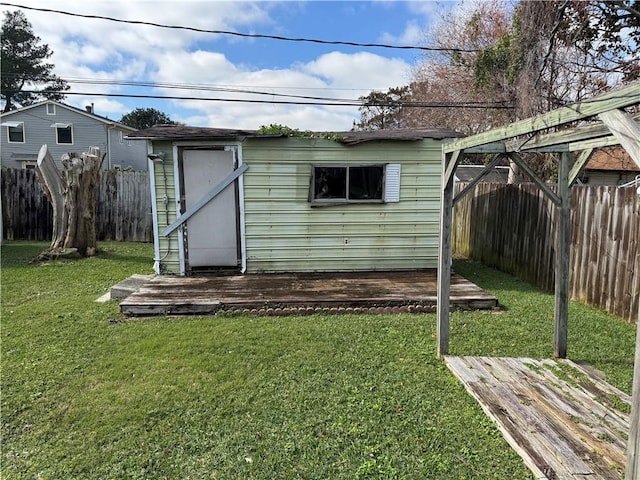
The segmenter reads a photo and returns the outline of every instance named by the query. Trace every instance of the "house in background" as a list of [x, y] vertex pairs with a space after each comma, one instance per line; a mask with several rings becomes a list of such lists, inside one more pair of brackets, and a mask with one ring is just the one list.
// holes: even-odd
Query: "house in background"
[[105, 169], [120, 167], [138, 170], [147, 170], [146, 143], [125, 138], [136, 130], [135, 129], [93, 113], [93, 106], [89, 106], [84, 110], [54, 101], [44, 101], [32, 105], [11, 111], [0, 115], [0, 159], [3, 167], [22, 168], [34, 168], [41, 146], [46, 143], [54, 159], [60, 167], [62, 154], [72, 152], [81, 154], [93, 146], [99, 147], [102, 154], [106, 154], [103, 165]]
[[589, 185], [600, 185], [617, 186], [629, 184], [635, 180], [640, 174], [640, 170], [636, 164], [622, 147], [608, 147], [595, 150], [579, 178], [581, 183]]
[[132, 138], [144, 138], [148, 141], [154, 231], [155, 271], [159, 274], [187, 274], [224, 269], [244, 273], [436, 269], [438, 257], [442, 148], [444, 139], [462, 136], [448, 129], [386, 130], [338, 133], [331, 138], [264, 135], [249, 131], [164, 125], [132, 133]]

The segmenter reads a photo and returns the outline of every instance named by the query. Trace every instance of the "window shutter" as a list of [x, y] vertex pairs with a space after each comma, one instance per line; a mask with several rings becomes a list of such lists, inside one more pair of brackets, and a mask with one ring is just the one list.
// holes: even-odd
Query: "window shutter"
[[385, 180], [385, 184], [384, 201], [388, 203], [400, 201], [400, 176], [401, 164], [386, 164]]

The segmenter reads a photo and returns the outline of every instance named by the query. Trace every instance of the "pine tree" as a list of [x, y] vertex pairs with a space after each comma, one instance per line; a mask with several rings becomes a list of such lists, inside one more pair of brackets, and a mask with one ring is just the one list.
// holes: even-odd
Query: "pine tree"
[[53, 74], [54, 65], [45, 61], [53, 54], [47, 44], [41, 44], [41, 39], [34, 34], [32, 27], [25, 15], [20, 10], [12, 12], [4, 12], [4, 18], [1, 35], [1, 70], [0, 74], [1, 96], [5, 103], [3, 111], [7, 112], [21, 106], [26, 106], [43, 99], [60, 100], [64, 99], [64, 91], [70, 89], [65, 81]]

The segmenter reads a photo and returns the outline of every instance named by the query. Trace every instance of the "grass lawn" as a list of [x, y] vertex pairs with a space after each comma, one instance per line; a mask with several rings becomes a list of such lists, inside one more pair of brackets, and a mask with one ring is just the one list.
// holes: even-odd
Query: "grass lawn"
[[[28, 262], [47, 245], [35, 242], [6, 242], [2, 247], [1, 295], [2, 479], [368, 479], [528, 479], [533, 478], [475, 402], [435, 356], [435, 314], [274, 317], [231, 316], [137, 319], [121, 317], [116, 301], [101, 304], [93, 302], [113, 284], [134, 273], [151, 273], [152, 245], [101, 242], [99, 255], [90, 259], [69, 259], [40, 264]], [[455, 270], [496, 295], [506, 310], [500, 313], [456, 312], [452, 314], [451, 354], [552, 357], [553, 297], [499, 272], [468, 261], [456, 261]], [[612, 385], [631, 391], [635, 327], [592, 308], [571, 303], [569, 330], [569, 357], [587, 361], [604, 371]]]

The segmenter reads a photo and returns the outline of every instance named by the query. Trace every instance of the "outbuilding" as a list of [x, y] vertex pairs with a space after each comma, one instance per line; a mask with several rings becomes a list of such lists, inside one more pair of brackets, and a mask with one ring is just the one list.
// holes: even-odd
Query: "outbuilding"
[[438, 260], [442, 148], [444, 140], [462, 136], [455, 131], [444, 129], [358, 131], [298, 136], [264, 135], [255, 131], [160, 125], [130, 134], [132, 138], [147, 140], [153, 211], [156, 273], [187, 275], [228, 270], [244, 273], [400, 270], [437, 268]]

